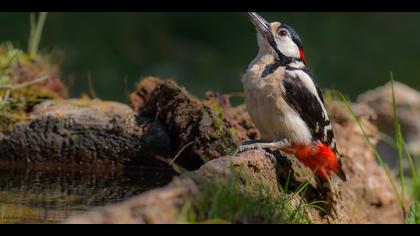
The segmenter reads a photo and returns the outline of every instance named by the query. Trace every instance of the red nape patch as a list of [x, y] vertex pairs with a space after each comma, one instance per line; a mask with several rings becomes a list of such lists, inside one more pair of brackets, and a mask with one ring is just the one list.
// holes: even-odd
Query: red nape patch
[[300, 56], [303, 62], [304, 60], [305, 62], [305, 56], [303, 51], [300, 47], [299, 49]]
[[305, 165], [314, 171], [315, 171], [318, 176], [325, 180], [329, 179], [332, 173], [337, 174], [339, 170], [339, 163], [336, 155], [334, 151], [332, 151], [329, 147], [324, 144], [320, 143], [315, 143], [311, 144], [292, 144], [292, 147], [295, 157], [299, 160]]

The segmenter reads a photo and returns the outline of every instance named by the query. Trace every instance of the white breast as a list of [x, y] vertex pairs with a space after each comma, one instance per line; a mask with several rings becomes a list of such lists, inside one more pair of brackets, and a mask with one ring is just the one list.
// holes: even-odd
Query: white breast
[[287, 104], [283, 98], [283, 89], [280, 81], [284, 74], [285, 73], [284, 68], [280, 67], [271, 75], [265, 78], [259, 78], [263, 68], [258, 67], [258, 63], [254, 65], [250, 67], [242, 80], [244, 88], [245, 98], [245, 103], [248, 111], [257, 128], [258, 128], [261, 134], [261, 138], [265, 141], [270, 142], [275, 141], [279, 141], [285, 138], [292, 142], [299, 142], [306, 143], [311, 142], [311, 134], [306, 124], [294, 110], [289, 106]]

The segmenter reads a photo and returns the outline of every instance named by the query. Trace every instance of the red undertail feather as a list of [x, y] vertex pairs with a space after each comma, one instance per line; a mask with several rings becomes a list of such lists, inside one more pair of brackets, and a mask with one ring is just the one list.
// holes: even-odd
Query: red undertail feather
[[292, 154], [305, 165], [315, 172], [319, 177], [325, 180], [329, 180], [332, 174], [339, 175], [341, 173], [339, 161], [335, 152], [330, 149], [327, 145], [321, 143], [303, 144], [296, 144], [295, 142], [289, 150], [283, 150], [287, 153]]

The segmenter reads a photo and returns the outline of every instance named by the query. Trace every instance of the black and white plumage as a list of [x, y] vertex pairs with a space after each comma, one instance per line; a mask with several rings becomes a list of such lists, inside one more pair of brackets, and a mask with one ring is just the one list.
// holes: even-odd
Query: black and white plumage
[[299, 113], [301, 119], [303, 119], [311, 133], [312, 141], [320, 141], [324, 143], [337, 153], [337, 151], [333, 129], [327, 113], [325, 107], [324, 99], [321, 91], [319, 87], [305, 71], [292, 71], [286, 70], [285, 76], [281, 82], [284, 88], [284, 98], [287, 102], [289, 106], [293, 107], [293, 109]]
[[270, 143], [286, 140], [290, 143], [306, 144], [319, 143], [326, 145], [335, 153], [338, 160], [338, 170], [335, 174], [342, 179], [346, 179], [341, 167], [341, 161], [336, 146], [333, 129], [326, 110], [323, 96], [321, 90], [314, 80], [312, 74], [306, 65], [303, 52], [303, 44], [298, 34], [290, 26], [277, 22], [269, 23], [255, 13], [249, 13], [251, 20], [257, 28], [258, 36], [259, 53], [249, 66], [242, 80], [245, 93], [245, 101], [249, 114], [260, 132], [263, 142]]

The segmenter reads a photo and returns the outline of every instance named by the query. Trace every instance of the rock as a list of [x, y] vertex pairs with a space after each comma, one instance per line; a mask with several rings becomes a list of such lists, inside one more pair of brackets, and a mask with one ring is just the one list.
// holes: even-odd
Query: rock
[[[83, 223], [87, 224], [96, 223], [102, 224], [107, 223], [155, 223], [159, 224], [172, 223], [177, 223], [179, 220], [179, 215], [185, 203], [185, 199], [194, 199], [200, 196], [199, 185], [186, 175], [174, 179], [172, 183], [162, 188], [150, 191], [119, 204], [97, 209], [84, 215], [76, 216], [70, 218], [64, 223]], [[245, 193], [252, 195], [259, 191], [261, 184], [269, 187], [271, 194], [280, 194], [277, 184], [276, 178], [276, 169], [269, 159], [266, 158], [262, 152], [256, 151], [251, 151], [234, 158], [227, 156], [209, 162], [196, 171], [195, 173], [204, 178], [213, 181], [223, 181], [233, 174], [232, 170], [238, 170], [239, 167], [242, 168], [240, 173], [247, 177], [242, 178], [250, 181], [243, 184]]]
[[37, 105], [29, 115], [30, 119], [15, 125], [12, 131], [0, 140], [0, 161], [19, 161], [36, 163], [38, 162], [65, 163], [69, 165], [103, 165], [109, 168], [115, 166], [138, 165], [152, 166], [156, 165], [163, 166], [163, 162], [156, 160], [156, 156], [168, 157], [172, 156], [171, 143], [165, 129], [159, 122], [145, 120], [139, 121], [134, 111], [126, 105], [114, 102], [106, 102], [98, 100], [76, 99], [62, 100], [47, 101]]
[[[409, 151], [414, 155], [420, 155], [420, 92], [417, 91], [400, 82], [394, 82], [394, 86], [398, 116], [401, 126], [403, 134], [408, 145]], [[362, 103], [368, 104], [377, 114], [377, 118], [374, 122], [380, 131], [394, 138], [395, 136], [393, 121], [392, 94], [391, 83], [387, 83], [386, 85], [364, 93], [359, 96], [357, 100]], [[393, 147], [382, 141], [378, 143], [378, 148], [388, 164], [394, 167], [399, 166], [398, 162], [397, 155]]]
[[212, 107], [190, 95], [186, 90], [170, 80], [160, 80], [153, 77], [149, 77], [140, 82], [135, 93], [131, 94], [131, 102], [135, 110], [140, 116], [159, 121], [164, 125], [168, 132], [176, 152], [180, 154], [176, 162], [182, 166], [189, 169], [197, 169], [205, 162], [233, 152], [237, 146], [229, 129], [225, 124], [221, 113], [217, 111], [217, 107]]
[[278, 195], [280, 194], [277, 182], [277, 178], [276, 169], [272, 162], [269, 158], [265, 157], [263, 152], [256, 150], [238, 154], [240, 155], [234, 157], [230, 156], [221, 157], [208, 163], [195, 172], [196, 174], [205, 179], [212, 182], [225, 181], [234, 176], [240, 179], [242, 190], [244, 193], [255, 196], [261, 186], [267, 187], [267, 190], [273, 195]]
[[232, 107], [230, 102], [231, 94], [221, 94], [208, 92], [203, 102], [203, 103], [215, 109], [221, 118], [222, 116], [225, 126], [231, 131], [233, 138], [237, 144], [241, 144], [249, 140], [259, 140], [259, 132], [255, 126], [246, 110], [244, 103], [236, 107]]
[[[354, 121], [341, 103], [335, 102], [327, 108], [333, 122], [333, 126], [336, 136], [338, 148], [343, 157], [343, 168], [347, 176], [348, 180], [341, 188], [341, 201], [338, 202], [339, 216], [334, 221], [338, 223], [402, 223], [402, 213], [397, 200], [393, 192], [390, 184], [386, 176], [383, 168], [379, 166], [369, 145], [364, 138], [360, 129]], [[361, 122], [370, 139], [373, 144], [377, 143], [379, 136], [378, 129], [368, 120], [373, 116], [368, 112], [365, 116], [361, 116]]]
[[[308, 213], [313, 222], [318, 223], [402, 223], [402, 214], [401, 210], [383, 170], [377, 163], [373, 153], [364, 139], [357, 124], [353, 122], [342, 103], [334, 102], [328, 108], [332, 118], [339, 149], [343, 155], [343, 166], [348, 178], [347, 182], [339, 186], [337, 192], [339, 201], [336, 206], [337, 216], [326, 216], [316, 209], [309, 209]], [[84, 215], [77, 215], [70, 218], [66, 223], [177, 223], [178, 215], [185, 203], [185, 196], [194, 199], [200, 199], [200, 187], [198, 183], [186, 175], [163, 188], [150, 191], [120, 204], [97, 209]], [[225, 181], [231, 174], [238, 174], [242, 184], [241, 188], [245, 194], [253, 195], [260, 190], [262, 185], [273, 195], [282, 194], [279, 190], [279, 185], [284, 186], [288, 173], [292, 170], [291, 183], [297, 185], [308, 180], [308, 171], [297, 162], [293, 160], [287, 161], [281, 161], [277, 167], [260, 151], [256, 150], [243, 153], [237, 156], [226, 156], [211, 161], [207, 163], [194, 173], [210, 181]], [[296, 199], [300, 201], [313, 202], [319, 195], [315, 186], [312, 182], [305, 195]], [[378, 134], [376, 127], [369, 122], [366, 117], [361, 116], [362, 122], [373, 142], [377, 142]], [[289, 194], [293, 194], [296, 189], [292, 186]], [[247, 176], [251, 178], [241, 178]]]
[[157, 224], [169, 224], [178, 222], [178, 216], [184, 203], [185, 199], [189, 196], [197, 194], [197, 186], [191, 179], [185, 178], [179, 178], [165, 187], [147, 192], [137, 197], [127, 200], [122, 203], [107, 207], [99, 208], [84, 215], [72, 217], [64, 223], [75, 224], [142, 224], [146, 223]]

